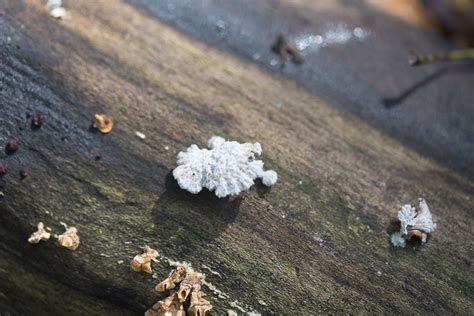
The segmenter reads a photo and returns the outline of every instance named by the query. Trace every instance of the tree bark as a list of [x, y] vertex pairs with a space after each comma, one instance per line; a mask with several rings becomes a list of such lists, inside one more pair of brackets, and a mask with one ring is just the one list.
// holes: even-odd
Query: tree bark
[[[0, 17], [0, 122], [1, 141], [14, 137], [20, 141], [20, 149], [12, 155], [2, 154], [2, 159], [8, 162], [9, 172], [0, 179], [0, 315], [139, 315], [162, 297], [153, 287], [172, 270], [166, 259], [189, 262], [225, 295], [225, 299], [204, 288], [214, 308], [212, 314], [219, 315], [239, 304], [243, 310], [277, 315], [340, 314], [468, 314], [474, 309], [472, 262], [474, 187], [470, 179], [424, 156], [359, 119], [332, 107], [331, 103], [290, 80], [188, 36], [128, 4], [117, 0], [66, 2], [71, 18], [61, 21], [50, 18], [42, 2], [30, 1], [3, 1], [4, 16]], [[212, 134], [233, 140], [262, 143], [265, 166], [278, 172], [278, 184], [268, 189], [259, 182], [250, 190], [234, 198], [218, 199], [210, 191], [193, 195], [180, 189], [171, 175], [178, 152], [195, 143], [203, 148]], [[428, 243], [395, 250], [389, 243], [388, 226], [401, 204], [415, 203], [418, 197], [425, 197], [439, 226]], [[60, 221], [77, 228], [82, 243], [75, 252], [57, 246], [53, 240], [30, 246], [27, 240], [40, 220], [58, 234], [64, 231]], [[147, 243], [163, 256], [153, 275], [131, 272], [129, 262]], [[95, 112], [113, 115], [115, 124], [112, 132], [105, 136], [89, 128]], [[19, 129], [19, 124], [29, 124], [26, 113], [44, 112], [46, 124], [38, 129]], [[21, 181], [18, 171], [22, 165], [29, 167], [29, 175]], [[145, 140], [135, 136], [136, 131], [146, 134]]]

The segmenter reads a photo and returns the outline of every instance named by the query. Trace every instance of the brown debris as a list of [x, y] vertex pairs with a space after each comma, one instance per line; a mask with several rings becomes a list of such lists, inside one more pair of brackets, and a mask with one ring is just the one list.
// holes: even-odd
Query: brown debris
[[151, 261], [154, 261], [156, 263], [160, 262], [155, 258], [157, 258], [159, 254], [157, 251], [146, 245], [144, 247], [144, 253], [140, 255], [136, 255], [131, 262], [131, 269], [136, 272], [141, 272], [152, 273], [151, 265]]
[[204, 281], [204, 275], [194, 271], [192, 268], [186, 265], [180, 265], [171, 271], [168, 277], [157, 285], [155, 289], [160, 292], [164, 292], [170, 290], [170, 295], [164, 299], [159, 301], [150, 309], [145, 314], [145, 316], [153, 316], [176, 315], [183, 316], [187, 315], [198, 316], [205, 316], [212, 308], [210, 302], [201, 297], [204, 295], [199, 291]]
[[291, 57], [291, 59], [295, 64], [299, 64], [303, 63], [303, 58], [296, 48], [286, 40], [286, 39], [283, 35], [279, 35], [276, 40], [272, 46], [272, 51], [278, 54], [280, 60], [283, 64], [284, 65]]
[[80, 239], [78, 235], [77, 234], [77, 229], [74, 227], [69, 227], [66, 231], [66, 232], [58, 236], [58, 242], [60, 245], [73, 251], [77, 249], [80, 243]]
[[93, 127], [98, 129], [101, 133], [105, 134], [108, 133], [112, 130], [113, 126], [113, 119], [111, 116], [103, 114], [95, 114], [95, 121], [93, 125]]
[[39, 222], [37, 226], [37, 231], [35, 232], [29, 237], [28, 242], [31, 244], [36, 244], [40, 242], [41, 241], [46, 241], [50, 238], [51, 234], [47, 232], [44, 228], [44, 224], [41, 222]]

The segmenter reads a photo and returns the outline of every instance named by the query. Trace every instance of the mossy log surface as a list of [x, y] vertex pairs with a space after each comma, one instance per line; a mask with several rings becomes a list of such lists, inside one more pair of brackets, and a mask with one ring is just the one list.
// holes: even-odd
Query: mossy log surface
[[[280, 315], [341, 314], [470, 314], [474, 309], [473, 237], [474, 180], [423, 154], [360, 118], [334, 107], [330, 100], [286, 77], [258, 66], [249, 60], [191, 37], [125, 1], [67, 1], [71, 18], [60, 22], [49, 17], [43, 2], [2, 0], [0, 22], [0, 138], [2, 143], [12, 136], [20, 140], [20, 148], [14, 155], [1, 154], [11, 171], [0, 179], [0, 315], [140, 315], [162, 296], [152, 288], [172, 269], [165, 260], [154, 266], [155, 275], [130, 272], [129, 262], [146, 243], [171, 260], [186, 261], [207, 275], [207, 280], [228, 296], [223, 300], [204, 287], [216, 315], [224, 314], [234, 301], [245, 310]], [[270, 189], [258, 182], [250, 191], [230, 199], [217, 199], [210, 191], [194, 195], [180, 190], [171, 175], [178, 152], [195, 143], [203, 147], [211, 135], [220, 135], [233, 140], [262, 143], [265, 166], [278, 172], [280, 180]], [[425, 197], [438, 223], [438, 229], [425, 246], [413, 245], [401, 250], [390, 247], [387, 229], [401, 204], [416, 202], [417, 197]], [[50, 241], [31, 246], [26, 240], [40, 220], [58, 233], [63, 231], [60, 221], [78, 228], [82, 244], [74, 253]], [[109, 113], [115, 120], [114, 130], [106, 136], [89, 129], [95, 112]], [[18, 125], [27, 122], [25, 112], [43, 111], [47, 120], [42, 128], [19, 130]], [[17, 170], [26, 164], [30, 175], [21, 181]], [[143, 140], [134, 135], [137, 130], [147, 135]], [[305, 1], [292, 1], [293, 5], [310, 5]]]

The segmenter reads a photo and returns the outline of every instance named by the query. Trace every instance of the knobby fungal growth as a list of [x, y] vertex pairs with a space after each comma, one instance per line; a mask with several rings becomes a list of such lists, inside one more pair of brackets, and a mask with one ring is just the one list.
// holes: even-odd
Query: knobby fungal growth
[[80, 242], [80, 238], [77, 234], [77, 229], [74, 227], [69, 227], [64, 233], [58, 236], [58, 243], [62, 246], [69, 249], [74, 251], [75, 250], [79, 247]]
[[156, 259], [159, 255], [158, 251], [157, 251], [146, 245], [145, 244], [143, 254], [137, 255], [132, 259], [131, 264], [131, 269], [136, 272], [141, 272], [152, 273], [151, 263], [152, 261], [156, 263], [160, 262]]
[[195, 316], [205, 316], [212, 308], [210, 302], [203, 298], [203, 294], [200, 290], [205, 278], [204, 275], [195, 271], [188, 265], [183, 264], [172, 270], [166, 279], [156, 285], [155, 290], [159, 292], [168, 292], [169, 296], [164, 299], [157, 302], [150, 309], [146, 311], [145, 316], [153, 316], [176, 315], [184, 316], [188, 315]]
[[37, 225], [37, 231], [35, 232], [29, 237], [28, 242], [31, 244], [36, 244], [40, 242], [41, 241], [46, 241], [50, 239], [51, 234], [44, 229], [44, 224], [41, 222], [40, 221]]
[[201, 149], [195, 144], [191, 145], [187, 150], [179, 153], [177, 162], [178, 166], [173, 170], [173, 175], [180, 187], [194, 194], [198, 193], [204, 188], [214, 191], [217, 197], [221, 198], [231, 195], [236, 195], [243, 191], [247, 190], [253, 185], [256, 178], [261, 178], [263, 183], [267, 186], [271, 186], [275, 184], [277, 180], [277, 173], [272, 170], [264, 171], [263, 167], [264, 163], [260, 160], [256, 160], [255, 157], [260, 155], [262, 151], [260, 143], [247, 143], [241, 144], [235, 141], [226, 141], [223, 137], [213, 136], [208, 140], [208, 149]]
[[413, 207], [409, 204], [402, 206], [398, 213], [398, 219], [400, 223], [400, 231], [396, 232], [391, 235], [391, 241], [394, 246], [405, 247], [407, 239], [409, 241], [414, 237], [419, 238], [423, 244], [426, 243], [428, 235], [432, 233], [436, 228], [436, 223], [433, 222], [431, 213], [424, 199], [420, 198], [419, 201], [418, 207]]

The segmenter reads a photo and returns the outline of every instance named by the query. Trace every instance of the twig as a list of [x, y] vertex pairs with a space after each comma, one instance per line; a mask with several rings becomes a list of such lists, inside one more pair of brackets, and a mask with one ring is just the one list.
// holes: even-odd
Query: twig
[[442, 61], [448, 61], [464, 59], [474, 59], [474, 48], [470, 48], [468, 49], [454, 50], [446, 52], [442, 52], [429, 54], [415, 54], [414, 58], [409, 61], [410, 65], [413, 66], [423, 65], [435, 62]]

